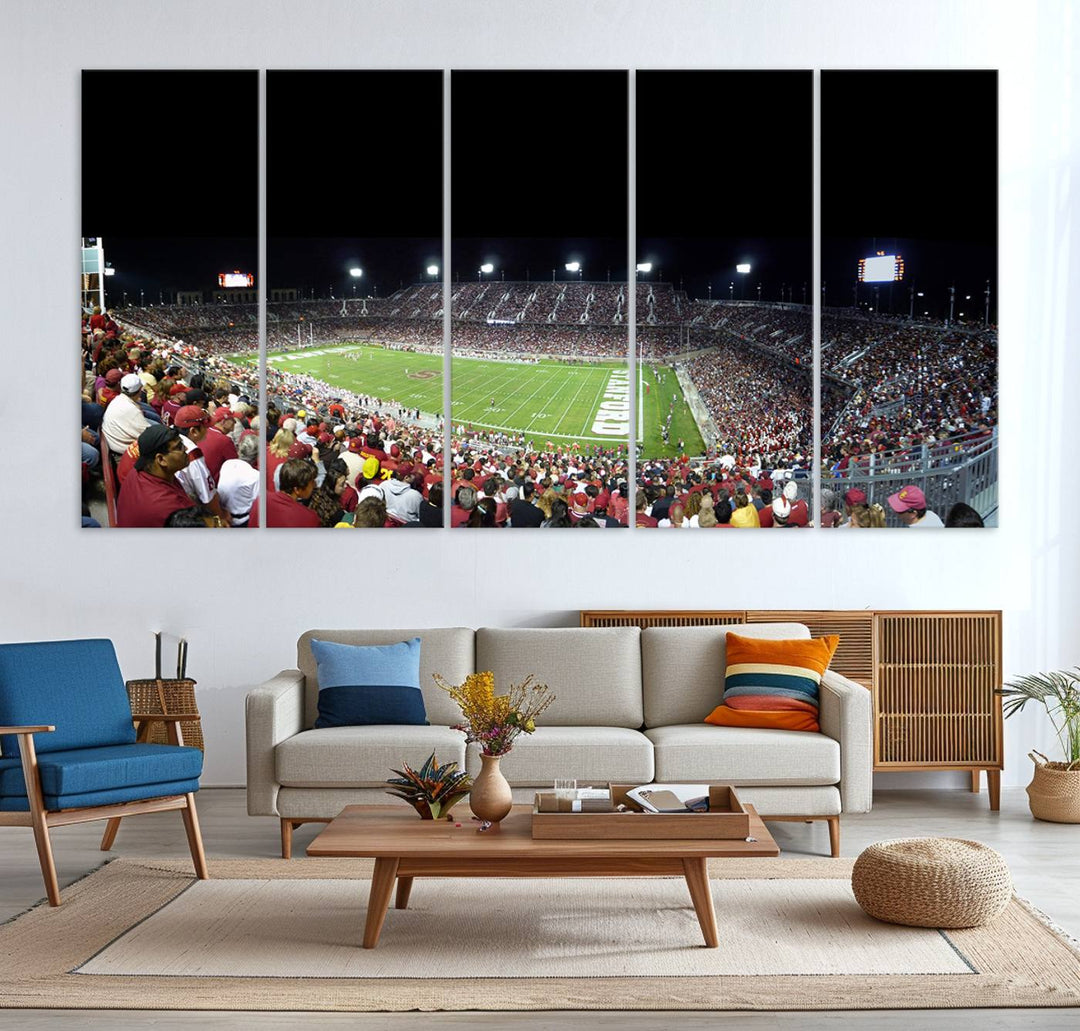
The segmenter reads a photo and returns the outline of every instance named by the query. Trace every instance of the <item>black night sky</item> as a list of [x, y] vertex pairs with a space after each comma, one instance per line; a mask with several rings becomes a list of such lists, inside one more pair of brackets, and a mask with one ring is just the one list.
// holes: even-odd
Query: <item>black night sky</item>
[[[808, 298], [812, 264], [812, 74], [808, 71], [640, 71], [637, 76], [637, 216], [640, 260], [653, 263], [653, 275], [683, 286], [692, 297], [707, 297], [710, 285], [713, 298], [756, 299], [759, 282], [762, 300], [778, 301], [782, 287], [791, 287], [790, 300], [801, 304], [805, 283]], [[746, 262], [752, 266], [749, 276], [736, 273], [735, 265]]]
[[[995, 319], [997, 283], [997, 123], [997, 73], [992, 71], [828, 71], [822, 73], [822, 271], [827, 305], [851, 306], [859, 259], [879, 251], [902, 254], [905, 262], [905, 281], [892, 287], [891, 310], [906, 315], [911, 307], [910, 288], [925, 294], [914, 302], [938, 318], [948, 313], [948, 287], [955, 284], [958, 308], [967, 294], [981, 316], [987, 279], [991, 287], [991, 321]], [[861, 304], [872, 303], [872, 285], [859, 286]], [[887, 311], [888, 286], [882, 285], [879, 292], [881, 307]]]
[[[884, 310], [947, 313], [949, 285], [980, 312], [989, 279], [993, 319], [997, 292], [997, 76], [995, 72], [822, 72], [822, 275], [827, 305], [851, 305], [858, 259], [881, 250], [905, 257], [905, 282], [878, 291]], [[640, 71], [637, 75], [637, 260], [654, 264], [650, 277], [682, 285], [691, 296], [740, 297], [776, 300], [786, 285], [791, 301], [810, 300], [812, 205], [812, 77], [808, 71]], [[438, 71], [267, 72], [267, 200], [269, 284], [318, 294], [387, 293], [424, 277], [427, 265], [442, 265], [443, 77]], [[108, 282], [110, 304], [178, 289], [214, 289], [221, 270], [258, 271], [258, 81], [256, 72], [87, 72], [83, 75], [83, 234], [105, 238], [106, 258], [118, 271]], [[581, 261], [584, 279], [624, 281], [627, 274], [627, 73], [620, 71], [466, 72], [451, 74], [453, 278], [470, 279], [490, 260], [501, 279], [568, 279], [565, 262]], [[873, 304], [873, 287], [863, 285], [858, 300]], [[739, 262], [751, 263], [750, 276], [734, 273]], [[356, 265], [365, 270], [359, 281], [347, 274]]]

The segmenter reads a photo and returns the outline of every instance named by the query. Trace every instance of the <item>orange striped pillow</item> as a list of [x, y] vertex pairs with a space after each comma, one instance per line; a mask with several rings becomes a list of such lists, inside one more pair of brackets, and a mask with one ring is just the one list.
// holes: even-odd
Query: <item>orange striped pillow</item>
[[775, 640], [743, 637], [730, 633], [726, 636], [727, 662], [723, 700], [705, 719], [707, 723], [723, 726], [766, 728], [818, 732], [819, 684], [840, 640], [837, 635], [795, 640]]

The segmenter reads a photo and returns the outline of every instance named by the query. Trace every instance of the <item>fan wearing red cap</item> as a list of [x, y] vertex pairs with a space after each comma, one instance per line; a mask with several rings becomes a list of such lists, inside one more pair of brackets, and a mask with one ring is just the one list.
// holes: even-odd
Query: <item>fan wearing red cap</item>
[[218, 516], [225, 525], [231, 524], [231, 516], [221, 504], [216, 491], [216, 480], [211, 474], [201, 446], [210, 431], [210, 415], [198, 405], [190, 404], [180, 407], [173, 420], [174, 427], [179, 430], [189, 459], [189, 465], [177, 474], [177, 480], [189, 496], [204, 505], [211, 514]]
[[944, 524], [938, 515], [928, 508], [926, 499], [922, 490], [913, 484], [888, 497], [888, 502], [893, 511], [897, 513], [901, 521], [905, 526], [913, 528], [943, 528]]
[[235, 423], [235, 418], [228, 406], [219, 406], [211, 416], [211, 425], [200, 445], [209, 470], [216, 483], [219, 480], [221, 469], [225, 461], [237, 458], [236, 446], [229, 434]]

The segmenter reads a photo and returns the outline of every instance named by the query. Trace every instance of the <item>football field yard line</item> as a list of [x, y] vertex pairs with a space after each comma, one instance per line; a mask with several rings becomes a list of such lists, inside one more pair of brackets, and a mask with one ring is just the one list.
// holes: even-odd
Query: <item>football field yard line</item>
[[[537, 394], [556, 383], [560, 376], [553, 369], [546, 377], [540, 380], [540, 384], [535, 391], [521, 402], [507, 417], [511, 419], [523, 408], [528, 405]], [[558, 395], [560, 387], [556, 386], [555, 392], [546, 396], [542, 408], [551, 400]], [[523, 432], [530, 432], [538, 417], [534, 416], [527, 425]]]
[[[452, 364], [451, 375], [452, 381], [453, 404], [460, 404], [471, 405], [478, 399], [485, 395], [494, 396], [503, 385], [513, 380], [515, 376], [520, 370], [512, 368], [505, 373], [501, 378], [493, 381], [487, 378], [485, 374], [491, 370], [481, 367], [475, 370], [475, 375], [469, 375], [463, 390], [458, 390], [455, 385], [459, 382], [459, 377], [454, 373]], [[486, 361], [472, 359], [480, 365], [490, 365]], [[469, 361], [470, 359], [460, 359], [456, 361]], [[474, 384], [478, 384], [477, 388], [473, 389]]]
[[[451, 377], [454, 384], [461, 383], [463, 387], [460, 392], [463, 396], [459, 399], [470, 403], [472, 397], [481, 397], [489, 385], [498, 387], [512, 379], [517, 371], [513, 366], [500, 370], [500, 377], [492, 381], [492, 371], [490, 367], [493, 363], [480, 359], [459, 358], [452, 359]], [[468, 369], [465, 363], [471, 363], [477, 367], [463, 373], [462, 368]], [[501, 366], [509, 363], [497, 363]]]
[[[561, 420], [561, 416], [552, 426], [550, 422], [560, 410], [565, 411], [560, 400], [568, 387], [572, 389], [572, 385], [565, 374], [565, 370], [559, 370], [556, 374], [549, 378], [546, 385], [550, 386], [554, 385], [554, 390], [542, 399], [540, 415], [548, 422], [541, 422], [537, 432], [554, 433]], [[534, 415], [527, 426], [530, 431], [536, 423], [539, 417]]]
[[[484, 381], [484, 370], [480, 368], [477, 381], [483, 384], [480, 389], [465, 393], [464, 397], [457, 396], [457, 391], [452, 389], [453, 394], [452, 403], [454, 407], [463, 406], [461, 414], [483, 415], [491, 410], [484, 407], [482, 401], [478, 403], [476, 399], [486, 396], [494, 396], [495, 391], [514, 378], [514, 372], [510, 373], [494, 383]], [[543, 389], [543, 385], [537, 389]]]
[[584, 388], [589, 383], [589, 377], [587, 376], [578, 388], [571, 399], [558, 420], [555, 425], [555, 431], [556, 433], [567, 416], [572, 412], [574, 404]]
[[[599, 411], [600, 400], [611, 381], [612, 371], [608, 370], [605, 378], [601, 380], [601, 386], [592, 406], [591, 412], [587, 414], [585, 424], [582, 428], [582, 434], [590, 427], [590, 420], [595, 421], [597, 415]], [[629, 443], [627, 438], [627, 444]]]

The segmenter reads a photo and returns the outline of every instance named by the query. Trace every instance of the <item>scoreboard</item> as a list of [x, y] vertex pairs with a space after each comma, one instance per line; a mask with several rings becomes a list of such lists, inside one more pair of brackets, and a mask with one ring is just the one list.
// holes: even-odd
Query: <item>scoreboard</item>
[[875, 283], [898, 282], [903, 279], [904, 271], [904, 263], [901, 255], [889, 255], [879, 252], [875, 255], [860, 259], [858, 263], [858, 282]]
[[232, 272], [224, 273], [219, 273], [218, 280], [219, 286], [225, 288], [234, 288], [239, 287], [246, 288], [250, 288], [254, 286], [254, 274], [243, 273], [238, 270]]

